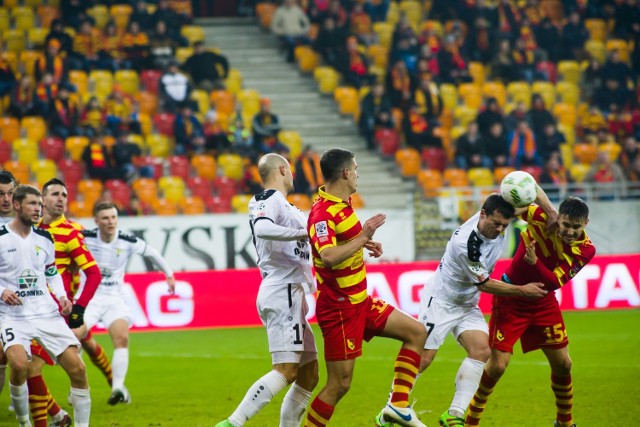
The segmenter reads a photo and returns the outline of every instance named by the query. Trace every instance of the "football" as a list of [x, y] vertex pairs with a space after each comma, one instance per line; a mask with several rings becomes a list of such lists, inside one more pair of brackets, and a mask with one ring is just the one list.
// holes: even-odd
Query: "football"
[[517, 208], [528, 206], [530, 204], [536, 199], [537, 193], [537, 185], [533, 176], [526, 172], [522, 171], [514, 171], [505, 176], [502, 181], [500, 187], [500, 191], [503, 198], [512, 205]]

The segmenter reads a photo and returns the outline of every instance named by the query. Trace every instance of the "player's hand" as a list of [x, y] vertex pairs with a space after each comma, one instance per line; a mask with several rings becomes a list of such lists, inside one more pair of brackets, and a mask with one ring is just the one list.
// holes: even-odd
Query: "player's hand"
[[175, 286], [176, 284], [174, 275], [166, 278], [166, 281], [168, 285], [168, 290], [169, 294], [173, 295], [175, 292]]
[[59, 300], [60, 309], [60, 313], [64, 316], [68, 315], [71, 313], [73, 304], [65, 297], [64, 297]]
[[370, 240], [365, 244], [365, 248], [369, 251], [369, 256], [376, 258], [378, 258], [382, 255], [383, 251], [382, 248], [382, 244], [379, 242], [371, 240]]
[[71, 329], [75, 329], [81, 327], [84, 323], [84, 316], [85, 308], [77, 304], [73, 304], [71, 311], [70, 309], [70, 314], [68, 318], [68, 324]]
[[522, 296], [529, 298], [533, 298], [535, 299], [544, 297], [548, 292], [544, 288], [544, 284], [539, 282], [533, 282], [525, 285], [521, 286]]
[[386, 215], [381, 213], [375, 215], [367, 220], [363, 225], [363, 235], [367, 237], [367, 241], [371, 240], [375, 233], [377, 229], [385, 223], [386, 219]]
[[536, 242], [535, 240], [531, 240], [527, 245], [526, 243], [526, 253], [524, 257], [525, 262], [526, 262], [530, 265], [535, 265], [538, 260], [538, 258], [535, 250]]
[[4, 289], [1, 296], [3, 302], [7, 304], [8, 305], [13, 306], [22, 305], [22, 302], [15, 292], [8, 289]]

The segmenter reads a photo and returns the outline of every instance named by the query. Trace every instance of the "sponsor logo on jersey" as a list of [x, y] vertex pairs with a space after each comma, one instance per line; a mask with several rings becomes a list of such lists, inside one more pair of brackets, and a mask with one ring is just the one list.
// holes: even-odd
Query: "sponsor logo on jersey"
[[309, 260], [310, 258], [310, 254], [308, 250], [308, 246], [306, 240], [300, 240], [296, 242], [296, 246], [297, 246], [294, 250], [294, 254], [298, 257], [304, 260]]
[[18, 250], [15, 248], [9, 248], [7, 252], [10, 253], [15, 252]]
[[30, 269], [25, 269], [21, 274], [18, 279], [19, 289], [25, 289], [32, 288], [37, 286], [38, 278], [35, 272]]

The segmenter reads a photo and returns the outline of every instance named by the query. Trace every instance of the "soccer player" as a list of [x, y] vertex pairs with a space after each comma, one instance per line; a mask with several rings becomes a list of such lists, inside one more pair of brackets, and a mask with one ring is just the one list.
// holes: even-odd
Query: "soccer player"
[[79, 342], [58, 312], [58, 306], [50, 294], [49, 288], [58, 300], [61, 314], [66, 315], [72, 311], [72, 304], [68, 297], [55, 263], [55, 252], [53, 240], [48, 232], [34, 227], [40, 216], [42, 201], [41, 193], [35, 187], [20, 184], [14, 191], [13, 198], [14, 220], [0, 228], [0, 250], [3, 255], [0, 259], [0, 291], [2, 301], [0, 305], [0, 340], [11, 368], [10, 389], [11, 400], [20, 426], [30, 427], [28, 390], [26, 381], [28, 360], [31, 356], [31, 340], [36, 339], [53, 359], [65, 369], [71, 381], [70, 399], [74, 408], [75, 426], [88, 427], [91, 403], [85, 366], [78, 352]]
[[[69, 326], [79, 338], [84, 336], [86, 329], [83, 318], [85, 308], [95, 293], [101, 279], [101, 274], [92, 256], [85, 245], [83, 237], [79, 230], [79, 226], [67, 220], [64, 214], [67, 207], [67, 195], [66, 186], [63, 181], [55, 178], [46, 182], [43, 186], [43, 213], [42, 218], [38, 226], [48, 231], [53, 237], [55, 244], [56, 265], [61, 276], [69, 301], [75, 301], [72, 312], [68, 318]], [[32, 350], [34, 356], [29, 364], [28, 383], [31, 413], [36, 427], [46, 427], [47, 412], [57, 426], [68, 426], [71, 422], [68, 416], [53, 399], [42, 377], [42, 370], [45, 363], [52, 364], [51, 360], [37, 343]], [[81, 295], [77, 296], [78, 269], [82, 269], [86, 277], [85, 284]], [[93, 362], [95, 354], [89, 353]]]
[[[95, 205], [93, 211], [96, 229], [84, 231], [86, 245], [94, 257], [102, 273], [102, 280], [95, 295], [88, 304], [84, 318], [87, 329], [90, 329], [100, 321], [106, 326], [113, 343], [114, 351], [112, 362], [112, 393], [107, 402], [111, 405], [122, 403], [130, 403], [130, 395], [124, 384], [129, 362], [128, 342], [129, 338], [129, 329], [133, 321], [131, 312], [125, 300], [123, 291], [125, 270], [128, 262], [133, 254], [139, 254], [149, 258], [164, 271], [170, 294], [175, 291], [175, 281], [172, 270], [166, 261], [155, 249], [148, 245], [141, 239], [125, 234], [118, 229], [118, 212], [114, 203], [102, 202]], [[90, 354], [96, 354], [98, 343], [91, 337], [82, 340], [83, 348]]]
[[[449, 409], [441, 415], [440, 424], [445, 427], [462, 426], [464, 413], [479, 383], [484, 365], [490, 354], [487, 324], [478, 306], [480, 292], [502, 295], [516, 295], [531, 298], [541, 298], [548, 292], [542, 288], [542, 283], [531, 283], [517, 287], [489, 277], [503, 251], [505, 240], [504, 232], [515, 216], [515, 208], [502, 198], [500, 194], [491, 194], [484, 202], [481, 209], [454, 232], [446, 247], [445, 252], [436, 271], [426, 284], [423, 290], [418, 318], [423, 321], [429, 332], [422, 355], [420, 372], [424, 371], [432, 362], [448, 334], [452, 333], [468, 355], [462, 362], [455, 379], [455, 393]], [[543, 191], [538, 189], [538, 200], [543, 200], [547, 210], [556, 212]]]
[[530, 280], [540, 280], [549, 292], [545, 298], [533, 301], [514, 297], [494, 296], [490, 325], [490, 337], [491, 355], [482, 375], [482, 379], [467, 412], [466, 425], [475, 426], [480, 425], [480, 419], [488, 398], [496, 384], [506, 370], [516, 342], [520, 339], [524, 353], [541, 348], [551, 366], [551, 387], [556, 399], [557, 414], [554, 427], [575, 427], [572, 415], [573, 391], [571, 373], [572, 362], [569, 356], [566, 328], [554, 291], [569, 282], [595, 255], [595, 248], [585, 232], [589, 219], [589, 209], [584, 201], [576, 197], [569, 197], [560, 204], [557, 229], [549, 230], [544, 227], [548, 217], [540, 207], [532, 205], [521, 214], [520, 218], [527, 222], [527, 230], [521, 234], [522, 242], [503, 277], [503, 281], [518, 285]]
[[257, 297], [258, 312], [266, 328], [272, 360], [272, 370], [258, 380], [250, 387], [241, 403], [228, 419], [219, 423], [215, 427], [240, 427], [272, 400], [275, 395], [293, 383], [283, 400], [280, 416], [280, 427], [299, 427], [307, 405], [318, 380], [317, 350], [311, 328], [305, 317], [308, 311], [305, 294], [315, 289], [311, 272], [310, 255], [305, 215], [298, 209], [287, 202], [286, 197], [293, 189], [293, 178], [289, 162], [282, 156], [272, 153], [262, 157], [258, 164], [258, 170], [265, 190], [255, 195], [249, 203], [250, 224], [258, 258], [257, 262], [263, 279]]
[[307, 226], [312, 245], [312, 256], [319, 288], [316, 312], [318, 322], [323, 334], [327, 372], [327, 382], [311, 404], [306, 421], [306, 427], [320, 427], [328, 424], [338, 402], [348, 391], [351, 383], [357, 357], [361, 356], [363, 339], [368, 341], [376, 335], [401, 340], [402, 346], [395, 362], [391, 399], [383, 411], [388, 420], [403, 426], [425, 427], [407, 400], [418, 370], [420, 356], [427, 334], [425, 327], [413, 318], [381, 300], [368, 295], [363, 249], [368, 250], [370, 256], [379, 257], [382, 253], [382, 244], [372, 239], [377, 229], [383, 225], [387, 216], [379, 213], [361, 224], [350, 203], [350, 196], [356, 192], [358, 175], [355, 157], [352, 152], [342, 149], [330, 149], [323, 154], [319, 163], [326, 185], [319, 188], [319, 196], [312, 207]]

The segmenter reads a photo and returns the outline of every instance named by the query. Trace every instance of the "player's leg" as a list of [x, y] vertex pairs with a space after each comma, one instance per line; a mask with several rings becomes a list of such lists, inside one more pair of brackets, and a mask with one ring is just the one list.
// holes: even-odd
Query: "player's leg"
[[56, 415], [60, 412], [60, 408], [52, 397], [42, 376], [42, 369], [46, 363], [44, 358], [49, 358], [43, 347], [34, 342], [31, 346], [32, 358], [28, 366], [28, 377], [27, 382], [29, 393], [29, 405], [31, 414], [35, 427], [46, 427], [49, 402], [53, 402], [52, 407], [57, 407]]
[[5, 382], [7, 364], [8, 362], [5, 354], [1, 346], [0, 348], [0, 395], [1, 395], [4, 388]]
[[130, 396], [124, 384], [128, 368], [129, 358], [128, 344], [129, 342], [129, 322], [124, 319], [117, 319], [109, 325], [108, 330], [112, 340], [114, 348], [114, 352], [111, 365], [113, 375], [112, 386], [112, 393], [108, 401], [109, 405], [114, 405], [118, 403], [130, 403]]
[[[23, 345], [14, 345], [5, 349], [5, 351], [10, 369], [10, 377], [9, 382], [10, 396], [18, 422], [20, 426], [31, 426], [29, 414], [29, 404], [28, 387], [26, 382], [28, 370], [28, 355]], [[9, 330], [13, 328], [5, 328], [5, 330]]]
[[87, 334], [81, 340], [82, 347], [89, 357], [91, 361], [102, 373], [105, 377], [110, 387], [112, 386], [113, 377], [112, 372], [112, 367], [108, 359], [104, 348], [92, 337], [91, 328], [99, 322], [102, 317], [109, 308], [107, 304], [99, 298], [94, 298], [89, 302], [84, 315], [85, 324], [87, 327]]
[[340, 400], [348, 391], [351, 385], [355, 363], [355, 358], [353, 359], [334, 361], [326, 360], [327, 376], [327, 381], [325, 385], [313, 401], [308, 412], [305, 427], [323, 427], [328, 424], [337, 404]]
[[69, 377], [71, 385], [70, 399], [74, 409], [75, 427], [88, 427], [89, 423], [91, 408], [91, 401], [89, 387], [85, 365], [76, 346], [68, 346], [58, 357], [58, 362], [62, 368], [66, 371]]
[[489, 397], [493, 391], [495, 386], [505, 371], [511, 358], [511, 353], [495, 349], [492, 349], [490, 358], [486, 364], [478, 387], [469, 405], [465, 422], [465, 426], [478, 426], [483, 412], [486, 406]]
[[571, 372], [572, 362], [568, 350], [566, 346], [562, 348], [541, 348], [548, 360], [551, 367], [551, 386], [555, 396], [557, 412], [555, 427], [570, 427], [574, 425], [572, 414], [573, 392]]

